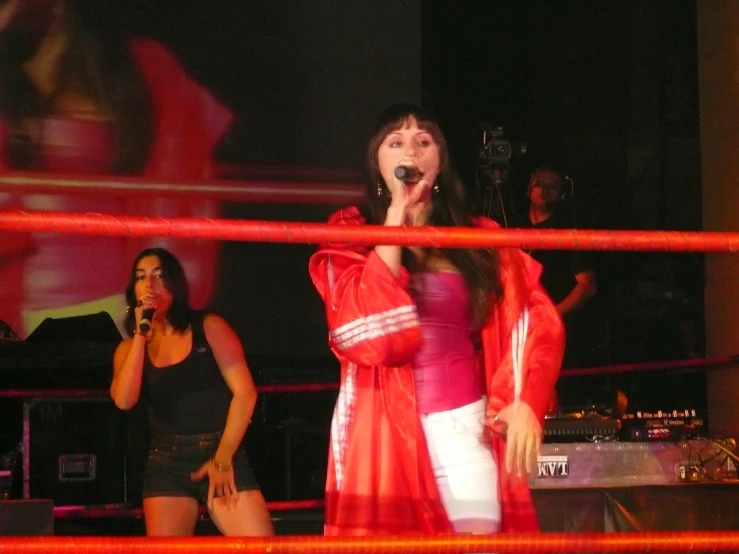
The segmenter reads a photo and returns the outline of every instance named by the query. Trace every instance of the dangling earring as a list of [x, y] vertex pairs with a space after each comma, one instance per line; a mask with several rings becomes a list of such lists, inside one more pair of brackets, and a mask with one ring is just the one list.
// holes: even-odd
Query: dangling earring
[[432, 191], [434, 195], [438, 196], [440, 192], [440, 188], [438, 182], [439, 181], [435, 182], [432, 188]]
[[378, 182], [377, 185], [377, 196], [381, 198], [384, 194], [383, 188], [381, 183]]

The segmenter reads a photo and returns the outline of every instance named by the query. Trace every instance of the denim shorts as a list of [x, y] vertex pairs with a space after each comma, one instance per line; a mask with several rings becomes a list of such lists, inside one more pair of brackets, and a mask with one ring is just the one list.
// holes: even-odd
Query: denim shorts
[[[198, 469], [214, 455], [219, 443], [222, 432], [194, 435], [156, 434], [151, 437], [149, 452], [144, 474], [143, 497], [191, 497], [202, 503], [206, 502], [209, 483], [207, 475], [200, 481], [192, 481], [190, 474]], [[240, 447], [234, 455], [233, 460], [234, 481], [238, 492], [260, 489], [249, 464], [244, 448]]]

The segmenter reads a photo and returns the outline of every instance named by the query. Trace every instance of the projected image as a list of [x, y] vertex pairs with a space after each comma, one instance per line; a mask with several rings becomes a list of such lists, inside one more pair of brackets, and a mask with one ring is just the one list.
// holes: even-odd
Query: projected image
[[[153, 40], [130, 38], [110, 3], [79, 0], [8, 0], [0, 7], [0, 167], [4, 170], [40, 172], [56, 175], [134, 176], [183, 181], [210, 178], [214, 173], [212, 150], [230, 125], [232, 114], [191, 77], [167, 49]], [[148, 241], [50, 234], [10, 235], [1, 242], [2, 267], [0, 271], [2, 316], [24, 337], [47, 317], [64, 317], [79, 313], [109, 312], [116, 322], [122, 321], [124, 306], [122, 292], [126, 265], [133, 253], [146, 245]], [[2, 193], [2, 207], [14, 209], [175, 216], [216, 216], [219, 210], [215, 202], [143, 198], [126, 199], [108, 194], [66, 195]], [[217, 244], [213, 242], [166, 241], [167, 246], [179, 254], [193, 276], [194, 301], [202, 305], [212, 293]]]
[[[415, 3], [388, 3], [381, 13], [359, 1], [353, 2], [354, 20], [347, 20], [345, 11], [301, 1], [290, 6], [259, 0], [247, 3], [229, 0], [212, 5], [200, 2], [91, 0], [0, 0], [0, 170], [6, 175], [33, 175], [49, 180], [88, 179], [102, 186], [85, 195], [0, 187], [0, 209], [186, 217], [324, 220], [331, 207], [312, 206], [298, 211], [233, 201], [115, 194], [104, 190], [109, 182], [201, 184], [224, 178], [243, 185], [255, 180], [277, 180], [297, 187], [306, 182], [347, 180], [361, 163], [367, 129], [380, 108], [399, 99], [418, 101], [420, 96], [420, 7]], [[122, 294], [129, 260], [143, 248], [153, 245], [166, 247], [178, 256], [191, 278], [191, 298], [196, 308], [210, 305], [231, 317], [258, 345], [278, 350], [283, 336], [268, 332], [252, 316], [266, 307], [281, 314], [291, 336], [305, 337], [306, 345], [323, 344], [321, 330], [304, 332], [288, 327], [305, 325], [305, 301], [316, 311], [308, 280], [297, 283], [296, 305], [282, 302], [283, 294], [269, 292], [291, 273], [302, 274], [312, 248], [297, 249], [278, 244], [265, 251], [258, 245], [189, 240], [133, 239], [68, 235], [7, 233], [0, 242], [0, 317], [24, 339], [44, 320], [108, 311], [120, 329], [125, 307]], [[380, 41], [373, 37], [381, 31], [394, 38]], [[250, 274], [256, 263], [261, 267], [258, 278]]]

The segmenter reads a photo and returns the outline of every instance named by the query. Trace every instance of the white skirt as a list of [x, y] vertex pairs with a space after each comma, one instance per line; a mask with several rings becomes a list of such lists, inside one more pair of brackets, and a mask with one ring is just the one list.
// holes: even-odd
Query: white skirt
[[433, 469], [443, 504], [451, 522], [470, 519], [501, 521], [501, 512], [497, 463], [491, 447], [483, 442], [482, 437], [483, 421], [485, 416], [486, 400], [483, 398], [478, 401], [452, 410], [421, 415], [421, 420], [427, 441]]

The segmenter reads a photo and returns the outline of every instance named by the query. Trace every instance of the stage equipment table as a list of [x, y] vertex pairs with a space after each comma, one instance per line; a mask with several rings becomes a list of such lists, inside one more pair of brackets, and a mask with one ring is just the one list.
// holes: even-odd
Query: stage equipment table
[[712, 472], [722, 459], [718, 450], [709, 439], [671, 443], [630, 443], [626, 442], [543, 444], [537, 475], [529, 479], [542, 531], [562, 532], [704, 530], [739, 530], [739, 483], [736, 479], [710, 480], [705, 477], [693, 482], [681, 479], [683, 470], [701, 466]]

